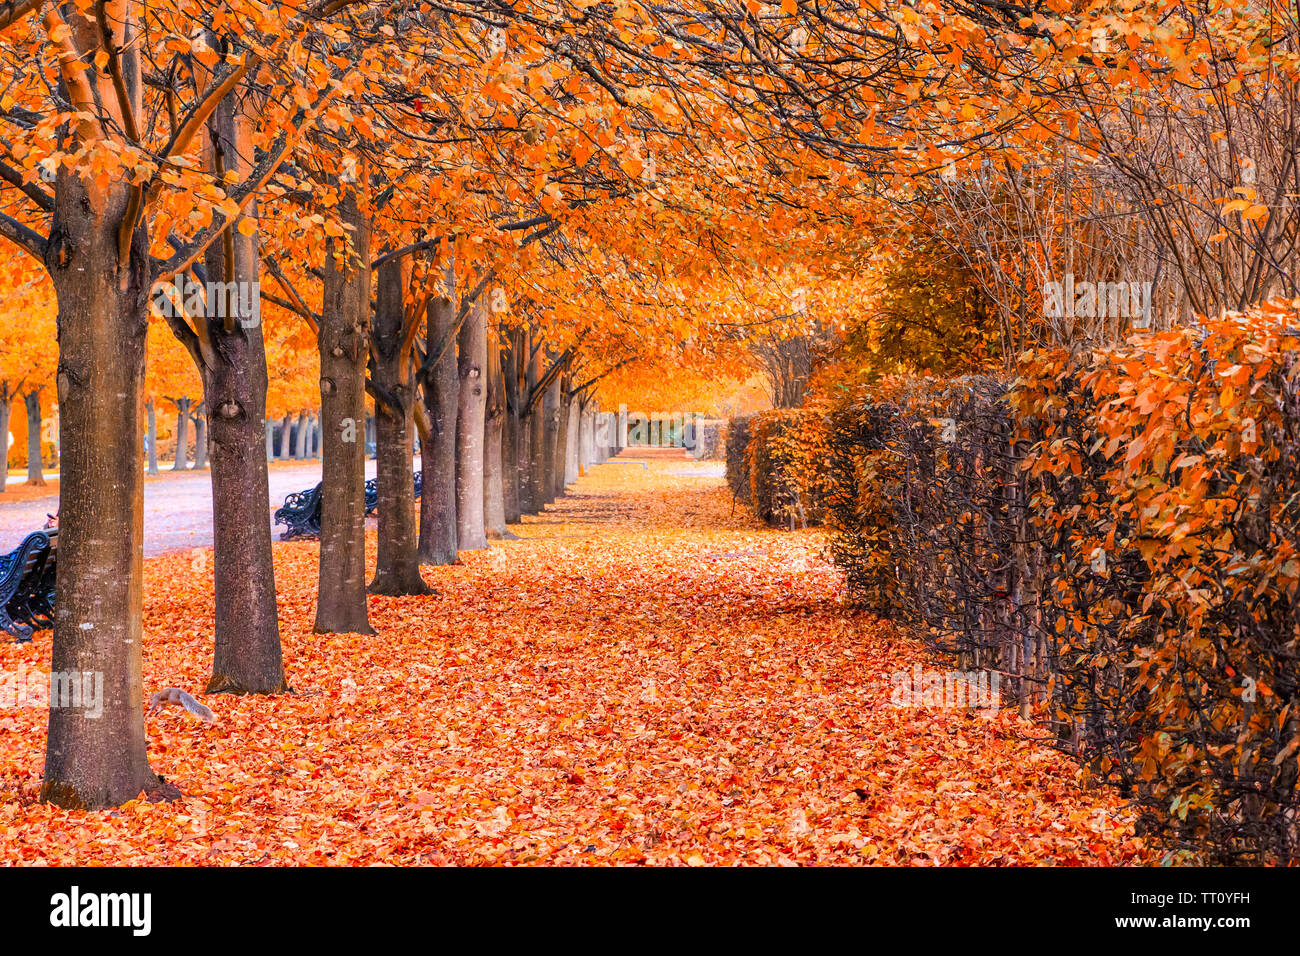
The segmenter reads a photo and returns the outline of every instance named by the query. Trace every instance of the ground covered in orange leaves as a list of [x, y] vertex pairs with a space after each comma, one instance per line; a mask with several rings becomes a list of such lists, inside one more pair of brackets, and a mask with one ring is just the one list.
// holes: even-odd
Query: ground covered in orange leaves
[[[819, 533], [769, 531], [735, 510], [717, 473], [692, 462], [657, 460], [598, 466], [564, 499], [517, 529], [524, 539], [462, 556], [461, 566], [426, 569], [438, 597], [370, 600], [378, 637], [313, 635], [317, 548], [309, 542], [275, 545], [283, 636], [293, 695], [270, 698], [206, 697], [220, 721], [209, 728], [175, 708], [150, 718], [147, 728], [152, 766], [187, 795], [173, 804], [134, 803], [113, 812], [72, 813], [37, 804], [46, 714], [34, 707], [0, 710], [0, 859], [7, 863], [225, 864], [522, 863], [1124, 863], [1148, 859], [1118, 799], [1107, 790], [1081, 790], [1072, 763], [1029, 738], [1039, 731], [1005, 711], [989, 719], [957, 710], [896, 708], [890, 704], [890, 675], [927, 660], [917, 642], [842, 606], [840, 577], [822, 558]], [[145, 687], [202, 690], [211, 660], [211, 557], [201, 550], [151, 560], [147, 567]], [[50, 635], [26, 645], [0, 644], [3, 672], [49, 668]]]

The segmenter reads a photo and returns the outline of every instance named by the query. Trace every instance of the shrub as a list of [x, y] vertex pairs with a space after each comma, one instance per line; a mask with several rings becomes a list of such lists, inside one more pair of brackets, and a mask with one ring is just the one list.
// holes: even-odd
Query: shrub
[[726, 480], [735, 500], [747, 504], [751, 501], [749, 474], [746, 461], [746, 455], [750, 434], [750, 426], [754, 416], [737, 416], [729, 420], [726, 430], [725, 444]]
[[1299, 859], [1300, 673], [1300, 374], [1294, 352], [1300, 345], [1294, 302], [1136, 339], [1096, 353], [1040, 352], [1024, 355], [1012, 385], [985, 378], [914, 382], [842, 407], [831, 418], [826, 495], [834, 558], [844, 567], [853, 599], [915, 625], [937, 649], [958, 655], [961, 665], [1004, 672], [1022, 711], [1048, 723], [1055, 739], [1135, 799], [1143, 829], [1176, 850], [1194, 848], [1212, 862], [1290, 862]]
[[728, 429], [728, 478], [737, 499], [748, 504], [759, 518], [774, 526], [803, 527], [820, 522], [824, 508], [822, 498], [825, 484], [826, 444], [828, 433], [824, 416], [818, 407], [801, 409], [778, 409], [760, 413], [744, 420], [734, 419]]

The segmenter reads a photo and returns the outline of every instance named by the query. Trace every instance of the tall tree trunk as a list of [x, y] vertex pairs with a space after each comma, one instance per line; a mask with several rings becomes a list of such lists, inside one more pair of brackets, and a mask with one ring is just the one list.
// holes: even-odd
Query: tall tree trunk
[[591, 430], [591, 406], [590, 402], [579, 401], [577, 455], [579, 476], [585, 475], [592, 463], [592, 458], [590, 446]]
[[507, 407], [502, 423], [502, 441], [503, 511], [506, 524], [518, 524], [522, 518], [519, 497], [519, 440], [518, 419], [513, 410]]
[[[419, 595], [432, 593], [420, 574], [414, 491], [413, 454], [413, 409], [414, 388], [409, 347], [404, 344], [404, 298], [403, 259], [393, 259], [381, 267], [377, 276], [377, 304], [375, 316], [372, 380], [379, 397], [375, 400], [376, 418], [378, 518], [378, 551], [376, 573], [369, 586], [370, 593], [390, 595]], [[365, 442], [365, 420], [357, 440]]]
[[278, 458], [282, 460], [286, 460], [292, 458], [292, 447], [291, 443], [292, 431], [292, 415], [286, 414], [283, 418], [281, 424], [280, 444]]
[[[283, 667], [272, 558], [265, 416], [268, 375], [260, 309], [250, 308], [254, 296], [240, 293], [218, 317], [211, 306], [206, 320], [211, 349], [202, 369], [205, 400], [196, 431], [196, 468], [208, 455], [210, 435], [214, 541], [215, 632], [213, 666], [206, 693], [273, 694], [289, 690]], [[209, 122], [207, 144], [211, 169], [237, 172], [243, 180], [250, 170], [253, 149], [242, 107], [227, 97]], [[206, 254], [207, 274], [240, 284], [234, 288], [253, 289], [259, 278], [260, 254], [257, 234], [244, 236], [232, 225], [229, 261], [224, 240], [212, 243]], [[248, 206], [245, 216], [256, 224], [256, 202]]]
[[[92, 719], [85, 707], [60, 706], [51, 699], [42, 799], [66, 808], [96, 809], [120, 805], [140, 794], [179, 795], [174, 787], [163, 786], [149, 766], [145, 745], [142, 668], [143, 518], [143, 393], [150, 282], [148, 243], [144, 228], [134, 230], [124, 257], [119, 251], [119, 225], [125, 217], [131, 189], [128, 177], [112, 177], [105, 187], [93, 186], [65, 169], [58, 172], [51, 237], [45, 258], [58, 301], [59, 358], [56, 384], [62, 424], [61, 509], [56, 577], [57, 601], [50, 664], [52, 673], [103, 677], [98, 712]], [[127, 86], [138, 103], [139, 45], [130, 41], [121, 53]]]
[[150, 399], [146, 404], [147, 424], [147, 444], [148, 476], [156, 476], [160, 474], [158, 466], [157, 443], [156, 409], [154, 400]]
[[559, 438], [559, 400], [560, 384], [558, 376], [547, 389], [541, 403], [543, 440], [538, 482], [542, 489], [544, 505], [552, 503], [557, 496], [555, 485], [555, 460], [557, 455]]
[[503, 419], [502, 455], [503, 491], [503, 506], [506, 524], [518, 524], [521, 518], [520, 487], [520, 467], [519, 444], [521, 431], [519, 413], [520, 393], [521, 389], [519, 359], [521, 334], [517, 331], [513, 331], [509, 334], [507, 347], [502, 351], [502, 380], [505, 410]]
[[198, 405], [193, 415], [195, 438], [195, 455], [194, 470], [201, 470], [207, 468], [209, 451], [207, 400], [206, 399]]
[[486, 326], [484, 308], [477, 302], [472, 305], [458, 336], [458, 360], [459, 392], [457, 427], [456, 482], [458, 545], [459, 550], [480, 550], [488, 547], [484, 524], [484, 475], [486, 400]]
[[188, 434], [189, 412], [192, 402], [187, 396], [179, 399], [174, 400], [177, 408], [176, 445], [174, 464], [172, 470], [186, 470], [188, 466]]
[[567, 485], [565, 481], [568, 449], [568, 426], [571, 400], [568, 394], [568, 387], [570, 383], [570, 376], [567, 371], [560, 376], [557, 392], [556, 433], [554, 455], [552, 462], [553, 485], [556, 498], [563, 497]]
[[487, 346], [487, 389], [484, 454], [484, 524], [486, 536], [490, 539], [511, 539], [515, 537], [506, 527], [504, 441], [506, 414], [505, 389], [500, 345], [497, 330], [489, 330]]
[[[528, 513], [537, 514], [542, 512], [546, 503], [545, 460], [545, 434], [543, 401], [537, 400], [527, 413], [528, 445], [526, 459], [526, 470], [528, 477], [529, 504]], [[533, 396], [545, 371], [543, 349], [538, 346], [532, 353], [529, 366], [526, 395]]]
[[[422, 488], [419, 551], [422, 564], [442, 565], [455, 563], [458, 558], [456, 491], [456, 452], [457, 410], [459, 391], [457, 349], [453, 339], [441, 358], [424, 371], [422, 391], [429, 428], [428, 442], [422, 444]], [[430, 349], [437, 349], [451, 334], [456, 315], [453, 269], [447, 268], [447, 295], [433, 298], [428, 307], [428, 341]]]
[[12, 401], [8, 398], [7, 382], [3, 386], [4, 397], [0, 397], [0, 442], [3, 446], [2, 450], [4, 459], [3, 465], [0, 469], [0, 494], [5, 492], [8, 474], [8, 445], [10, 420], [12, 409]]
[[563, 482], [565, 487], [576, 482], [579, 476], [579, 467], [582, 413], [581, 405], [577, 396], [571, 396], [566, 403], [566, 417], [564, 471]]
[[40, 389], [32, 389], [25, 394], [25, 402], [28, 428], [27, 432], [28, 472], [27, 485], [42, 486], [46, 484], [43, 474], [42, 432], [42, 417], [40, 403]]
[[[330, 238], [325, 247], [323, 307], [318, 337], [321, 371], [323, 478], [318, 599], [315, 632], [372, 633], [366, 604], [364, 497], [365, 468], [364, 445], [355, 438], [364, 425], [365, 407], [364, 377], [369, 351], [371, 269], [370, 264], [370, 223], [354, 195], [347, 195], [338, 206], [344, 222], [351, 226], [350, 241]], [[335, 253], [346, 250], [345, 262], [339, 264]]]
[[268, 463], [275, 459], [274, 433], [274, 423], [268, 419], [264, 421], [264, 440], [265, 444], [264, 455]]
[[294, 436], [294, 459], [303, 460], [307, 459], [308, 439], [308, 416], [306, 410], [301, 410], [298, 416]]

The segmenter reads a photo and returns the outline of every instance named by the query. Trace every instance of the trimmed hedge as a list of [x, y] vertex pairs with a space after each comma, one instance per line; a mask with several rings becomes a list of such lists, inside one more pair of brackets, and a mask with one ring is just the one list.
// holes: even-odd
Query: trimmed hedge
[[856, 602], [915, 626], [936, 649], [956, 656], [960, 667], [995, 669], [1022, 713], [1045, 722], [1056, 742], [1135, 800], [1143, 831], [1179, 854], [1219, 863], [1300, 861], [1300, 366], [1294, 303], [1140, 338], [1090, 355], [1045, 351], [1023, 356], [1014, 383], [984, 378], [914, 382], [835, 411], [829, 425], [825, 501], [833, 551]]
[[823, 513], [821, 473], [825, 466], [825, 416], [816, 408], [772, 410], [745, 418], [732, 419], [728, 426], [727, 479], [736, 499], [749, 505], [759, 518], [769, 524], [793, 529], [820, 523]]
[[751, 492], [746, 453], [750, 437], [750, 426], [754, 416], [737, 416], [730, 419], [726, 428], [725, 441], [726, 479], [734, 500], [746, 504], [751, 503]]

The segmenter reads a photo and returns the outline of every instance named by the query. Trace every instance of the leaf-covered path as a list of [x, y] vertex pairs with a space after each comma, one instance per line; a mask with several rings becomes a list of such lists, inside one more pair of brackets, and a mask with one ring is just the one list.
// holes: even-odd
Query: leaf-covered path
[[[183, 802], [82, 814], [37, 805], [46, 712], [31, 707], [0, 711], [0, 856], [5, 862], [416, 863], [1117, 863], [1146, 858], [1115, 795], [1079, 789], [1071, 763], [1029, 739], [1036, 731], [1007, 712], [988, 719], [958, 711], [891, 707], [889, 675], [926, 661], [918, 643], [842, 606], [839, 576], [821, 557], [819, 533], [769, 531], [733, 509], [722, 481], [684, 460], [598, 466], [564, 499], [518, 529], [524, 539], [462, 556], [461, 566], [426, 569], [437, 598], [370, 598], [377, 637], [312, 635], [317, 553], [312, 543], [276, 544], [286, 663], [295, 695], [270, 699], [207, 697], [220, 722], [210, 729], [176, 709], [150, 718], [147, 728], [152, 766], [187, 794]], [[153, 559], [147, 570], [145, 692], [172, 685], [199, 692], [211, 663], [211, 556], [199, 551]], [[0, 645], [5, 675], [47, 669], [51, 640], [47, 631], [30, 645]]]

